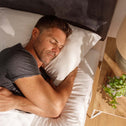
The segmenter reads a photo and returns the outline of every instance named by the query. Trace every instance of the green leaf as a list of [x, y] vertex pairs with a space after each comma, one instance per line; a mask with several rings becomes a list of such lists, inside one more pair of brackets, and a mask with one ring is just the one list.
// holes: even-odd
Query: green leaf
[[105, 86], [105, 84], [103, 87], [104, 91], [112, 98], [109, 100], [109, 104], [114, 108], [116, 108], [116, 104], [118, 104], [116, 100], [117, 97], [122, 96], [126, 96], [126, 76], [124, 73], [122, 76], [118, 77], [115, 76], [113, 77], [108, 76], [108, 83], [107, 81], [108, 85]]
[[121, 80], [118, 82], [122, 85], [123, 84], [123, 80]]

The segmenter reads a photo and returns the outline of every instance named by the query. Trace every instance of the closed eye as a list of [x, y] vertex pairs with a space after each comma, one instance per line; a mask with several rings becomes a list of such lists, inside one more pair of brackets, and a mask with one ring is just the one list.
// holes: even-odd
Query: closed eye
[[58, 43], [54, 40], [50, 40], [49, 42], [53, 44], [54, 44]]
[[59, 45], [60, 42], [59, 42], [54, 38], [53, 37], [51, 41], [50, 39], [50, 43], [57, 45], [60, 50], [65, 46], [63, 45]]

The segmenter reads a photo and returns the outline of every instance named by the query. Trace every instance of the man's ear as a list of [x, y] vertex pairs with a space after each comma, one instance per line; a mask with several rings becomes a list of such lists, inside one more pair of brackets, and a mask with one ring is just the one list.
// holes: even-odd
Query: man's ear
[[32, 38], [36, 39], [38, 37], [40, 32], [39, 29], [35, 27], [32, 32]]

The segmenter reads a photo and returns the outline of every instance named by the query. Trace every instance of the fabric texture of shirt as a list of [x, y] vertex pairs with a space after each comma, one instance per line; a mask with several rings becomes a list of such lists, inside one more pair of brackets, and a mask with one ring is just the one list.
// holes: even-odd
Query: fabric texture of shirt
[[0, 86], [4, 87], [8, 89], [14, 93], [15, 94], [23, 96], [23, 95], [19, 89], [14, 82], [18, 79], [20, 78], [27, 77], [35, 75], [37, 75], [41, 74], [37, 65], [37, 63], [33, 56], [27, 51], [23, 48], [21, 44], [18, 44], [12, 47], [8, 48], [7, 48], [0, 52]]

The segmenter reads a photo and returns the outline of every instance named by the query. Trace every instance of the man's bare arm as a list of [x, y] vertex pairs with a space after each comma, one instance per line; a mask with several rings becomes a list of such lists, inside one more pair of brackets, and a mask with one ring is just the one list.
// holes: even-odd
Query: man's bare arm
[[[71, 92], [73, 85], [74, 80], [77, 72], [77, 67], [75, 70], [68, 75], [65, 79], [57, 88], [53, 89], [42, 77], [38, 75], [30, 78], [25, 78], [17, 80], [16, 83], [17, 85], [26, 97], [27, 99], [22, 98], [20, 97], [16, 97], [22, 102], [23, 100], [23, 104], [19, 104], [17, 108], [15, 109], [17, 109], [29, 112], [34, 113], [41, 116], [48, 117], [57, 117], [61, 112], [64, 107], [67, 100]], [[30, 81], [28, 80], [31, 79]], [[25, 84], [22, 84], [23, 83]]]
[[[0, 111], [6, 111], [14, 109], [22, 110], [23, 111], [33, 113], [37, 115], [41, 116], [45, 115], [46, 118], [45, 112], [44, 112], [38, 107], [31, 102], [26, 98], [21, 96], [15, 95], [7, 89], [2, 87], [0, 87]], [[48, 116], [48, 111], [47, 114]]]

